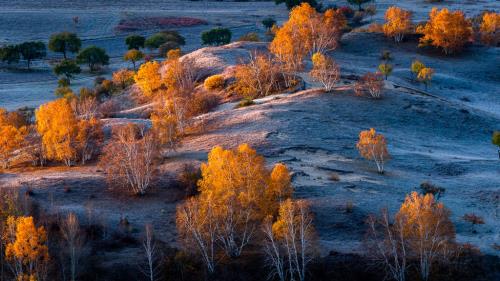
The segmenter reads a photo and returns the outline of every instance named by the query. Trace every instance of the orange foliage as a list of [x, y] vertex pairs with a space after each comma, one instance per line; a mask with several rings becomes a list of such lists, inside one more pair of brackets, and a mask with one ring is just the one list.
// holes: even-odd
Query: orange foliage
[[233, 88], [238, 95], [250, 99], [266, 96], [279, 88], [278, 81], [278, 71], [277, 67], [273, 62], [271, 57], [261, 54], [251, 54], [249, 61], [245, 64], [236, 65], [235, 74], [236, 82], [233, 86]]
[[25, 139], [28, 134], [28, 128], [19, 113], [15, 112], [8, 112], [4, 109], [0, 108], [0, 162], [1, 166], [5, 169], [9, 167], [13, 155], [15, 151], [23, 147], [25, 143]]
[[321, 82], [326, 92], [331, 91], [340, 78], [340, 70], [337, 64], [331, 58], [320, 53], [316, 53], [312, 56], [313, 68], [310, 73], [311, 77], [316, 81]]
[[160, 73], [160, 64], [155, 61], [151, 61], [145, 63], [141, 65], [137, 73], [134, 77], [134, 79], [137, 85], [141, 90], [143, 94], [147, 97], [153, 97], [158, 91], [162, 86], [162, 81]]
[[431, 81], [434, 74], [434, 69], [427, 67], [423, 67], [425, 68], [420, 69], [419, 73], [418, 71], [417, 79], [425, 84], [426, 90], [429, 83], [430, 84]]
[[40, 276], [43, 276], [45, 270], [44, 267], [48, 264], [49, 258], [47, 243], [47, 235], [45, 229], [42, 227], [36, 227], [32, 217], [9, 217], [7, 220], [7, 231], [5, 236], [6, 244], [5, 253], [6, 259], [13, 263], [15, 268], [16, 278], [18, 280], [41, 280]]
[[497, 46], [500, 42], [500, 13], [490, 12], [486, 12], [483, 16], [481, 26], [480, 24], [480, 29], [481, 41], [486, 44], [493, 46]]
[[209, 91], [214, 90], [220, 90], [224, 88], [225, 83], [225, 79], [223, 75], [213, 75], [208, 77], [207, 77], [204, 82], [204, 88]]
[[295, 71], [301, 68], [303, 59], [308, 53], [325, 52], [336, 48], [341, 34], [342, 29], [346, 26], [346, 20], [343, 14], [338, 10], [329, 9], [324, 13], [319, 13], [307, 3], [303, 3], [291, 10], [288, 21], [280, 28], [275, 29], [275, 36], [270, 46], [271, 52], [276, 55], [287, 71]]
[[173, 111], [172, 104], [167, 102], [163, 109], [155, 111], [156, 112], [152, 113], [150, 118], [151, 120], [156, 140], [161, 144], [167, 145], [168, 149], [174, 149], [177, 145], [180, 136], [177, 119]]
[[113, 84], [118, 86], [122, 89], [124, 89], [133, 84], [135, 72], [126, 69], [122, 69], [113, 73], [112, 78], [112, 80]]
[[465, 44], [472, 41], [472, 25], [470, 21], [466, 19], [462, 11], [455, 11], [451, 12], [445, 8], [439, 11], [437, 8], [433, 8], [430, 14], [430, 20], [423, 26], [419, 26], [416, 31], [424, 35], [420, 40], [419, 46], [425, 46], [430, 45], [442, 48], [446, 54], [457, 52], [461, 50]]
[[374, 128], [369, 129], [371, 130], [361, 131], [359, 135], [359, 140], [356, 145], [359, 151], [360, 155], [366, 159], [375, 161], [379, 173], [384, 173], [384, 162], [390, 158], [385, 138], [382, 134], [377, 134]]
[[390, 6], [387, 10], [385, 14], [385, 18], [386, 22], [383, 26], [383, 30], [385, 35], [389, 37], [393, 37], [396, 42], [401, 42], [405, 34], [409, 33], [412, 27], [411, 18], [411, 12], [402, 9], [395, 6]]

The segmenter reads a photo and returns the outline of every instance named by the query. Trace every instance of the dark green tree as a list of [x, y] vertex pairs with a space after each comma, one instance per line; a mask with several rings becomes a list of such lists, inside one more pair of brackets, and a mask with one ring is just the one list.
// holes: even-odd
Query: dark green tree
[[30, 67], [30, 65], [33, 60], [37, 59], [41, 59], [45, 57], [46, 55], [46, 47], [44, 43], [39, 41], [35, 42], [25, 42], [19, 45], [18, 47], [19, 51], [22, 56], [25, 61], [26, 59], [28, 70]]
[[60, 32], [62, 33], [53, 34], [50, 38], [48, 46], [49, 50], [56, 52], [63, 53], [64, 59], [68, 58], [67, 57], [67, 52], [76, 53], [80, 50], [81, 46], [81, 41], [75, 33], [65, 32]]
[[276, 24], [276, 20], [273, 18], [269, 17], [262, 20], [263, 27], [264, 26], [268, 31]]
[[167, 30], [160, 32], [160, 33], [164, 35], [168, 42], [169, 41], [174, 42], [182, 46], [186, 44], [185, 39], [185, 38], [176, 31], [174, 30]]
[[63, 61], [56, 65], [53, 70], [55, 74], [59, 76], [64, 75], [68, 81], [68, 83], [70, 79], [74, 77], [74, 75], [81, 73], [81, 69], [75, 61], [71, 60], [63, 60]]
[[214, 29], [207, 31], [203, 32], [201, 35], [202, 43], [205, 45], [217, 45], [215, 46], [227, 44], [231, 41], [231, 36], [232, 34], [230, 30], [226, 28], [214, 28]]
[[317, 7], [317, 3], [316, 0], [275, 0], [276, 5], [278, 5], [282, 3], [285, 3], [286, 7], [290, 10], [294, 7], [299, 5], [302, 3], [308, 3], [313, 7]]
[[358, 5], [358, 10], [361, 11], [362, 9], [362, 4], [372, 1], [370, 0], [348, 0], [346, 1], [352, 5]]
[[138, 35], [131, 35], [127, 37], [126, 36], [125, 42], [128, 48], [128, 50], [135, 49], [139, 50], [140, 48], [144, 48], [145, 42], [145, 37]]
[[161, 33], [157, 33], [149, 37], [145, 40], [145, 47], [151, 50], [157, 49], [163, 44], [167, 42], [167, 40], [165, 36]]
[[98, 66], [107, 65], [109, 64], [109, 57], [104, 49], [94, 46], [89, 46], [81, 51], [77, 56], [77, 63], [82, 64], [86, 64], [88, 65], [91, 72], [97, 70]]
[[15, 63], [19, 62], [20, 57], [19, 50], [18, 46], [14, 45], [7, 45], [0, 48], [0, 60], [3, 62], [7, 62], [8, 64]]

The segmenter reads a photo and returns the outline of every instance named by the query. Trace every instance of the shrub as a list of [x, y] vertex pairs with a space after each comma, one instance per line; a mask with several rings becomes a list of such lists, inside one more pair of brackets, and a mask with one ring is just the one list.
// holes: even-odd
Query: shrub
[[248, 98], [245, 98], [243, 99], [239, 102], [237, 106], [238, 108], [250, 106], [255, 104], [255, 103], [252, 99]]
[[431, 194], [437, 199], [439, 199], [445, 192], [445, 188], [440, 187], [429, 182], [423, 182], [420, 184], [420, 188], [424, 194]]
[[269, 17], [262, 20], [262, 22], [263, 26], [269, 31], [270, 31], [272, 27], [276, 24], [276, 20], [273, 18]]
[[201, 37], [203, 45], [217, 45], [215, 46], [228, 44], [231, 40], [231, 38], [232, 34], [230, 30], [226, 28], [215, 28], [213, 29], [208, 31], [204, 31], [201, 35]]
[[211, 76], [206, 78], [204, 82], [204, 85], [205, 89], [210, 91], [215, 90], [219, 90], [223, 89], [225, 84], [225, 80], [223, 76], [221, 75], [213, 75]]
[[261, 41], [257, 33], [253, 32], [250, 32], [242, 36], [237, 40], [239, 41], [258, 42], [260, 42]]
[[384, 86], [384, 83], [383, 79], [382, 74], [377, 72], [378, 73], [367, 73], [355, 84], [354, 89], [356, 95], [363, 95], [367, 91], [372, 97], [377, 99], [381, 98], [382, 90]]
[[480, 27], [480, 31], [481, 41], [485, 44], [493, 46], [497, 46], [500, 42], [500, 13], [489, 12], [484, 13]]
[[134, 83], [134, 75], [135, 75], [134, 71], [131, 71], [126, 69], [122, 69], [113, 73], [112, 78], [113, 84], [121, 88], [121, 89], [125, 89], [126, 88]]

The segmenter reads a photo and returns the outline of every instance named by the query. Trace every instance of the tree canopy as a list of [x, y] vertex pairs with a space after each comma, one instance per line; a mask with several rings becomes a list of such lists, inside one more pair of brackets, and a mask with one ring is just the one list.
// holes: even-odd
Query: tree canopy
[[232, 34], [230, 30], [226, 28], [215, 28], [213, 29], [208, 31], [204, 31], [201, 35], [202, 43], [205, 45], [216, 45], [216, 46], [228, 44], [231, 40], [231, 38]]
[[125, 42], [129, 50], [135, 49], [138, 50], [141, 48], [144, 48], [145, 42], [145, 37], [138, 35], [128, 35], [130, 36], [126, 37]]
[[50, 51], [62, 53], [65, 59], [67, 58], [67, 52], [76, 53], [80, 50], [81, 46], [81, 41], [75, 33], [65, 32], [54, 34], [50, 36], [48, 47]]
[[109, 57], [104, 49], [94, 46], [89, 46], [80, 52], [77, 57], [77, 62], [81, 64], [87, 64], [89, 67], [91, 72], [97, 69], [97, 66], [101, 65], [105, 65], [109, 64]]

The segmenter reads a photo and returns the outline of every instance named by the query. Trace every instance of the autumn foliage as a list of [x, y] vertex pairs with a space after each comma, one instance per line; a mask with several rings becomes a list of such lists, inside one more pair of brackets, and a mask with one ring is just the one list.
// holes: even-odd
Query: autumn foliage
[[207, 77], [204, 82], [204, 88], [209, 91], [214, 90], [220, 90], [224, 88], [225, 82], [224, 76], [220, 75], [213, 75], [208, 77]]
[[382, 134], [377, 134], [374, 128], [369, 129], [371, 130], [361, 131], [359, 135], [359, 140], [356, 145], [358, 149], [361, 156], [368, 160], [372, 160], [376, 163], [379, 174], [384, 172], [384, 163], [389, 160], [390, 156], [387, 148], [387, 144], [385, 138]]
[[145, 63], [141, 65], [137, 73], [134, 77], [135, 83], [146, 97], [152, 97], [159, 91], [162, 86], [162, 81], [160, 73], [160, 64], [155, 61], [151, 61]]
[[279, 89], [279, 70], [277, 66], [273, 61], [272, 57], [267, 55], [254, 53], [255, 54], [251, 54], [247, 62], [236, 66], [235, 73], [236, 81], [232, 88], [237, 94], [245, 98], [250, 99], [266, 96]]
[[346, 26], [346, 19], [340, 10], [329, 9], [322, 13], [317, 12], [312, 6], [307, 3], [303, 3], [291, 10], [288, 21], [283, 24], [283, 26], [275, 30], [275, 37], [270, 46], [270, 50], [279, 60], [287, 71], [295, 71], [303, 67], [302, 62], [307, 54], [311, 55], [317, 52], [324, 53], [336, 48], [343, 28]]
[[445, 54], [449, 54], [461, 51], [465, 44], [472, 41], [472, 23], [467, 19], [462, 11], [450, 11], [445, 8], [438, 10], [437, 8], [433, 8], [429, 15], [430, 17], [428, 22], [423, 26], [419, 26], [416, 32], [424, 35], [420, 40], [419, 46], [423, 46], [432, 45], [432, 46], [442, 48]]
[[17, 112], [8, 112], [4, 109], [0, 109], [0, 164], [4, 169], [9, 167], [13, 157], [16, 150], [22, 148], [25, 143], [25, 139], [28, 134], [28, 128], [25, 123], [22, 119]]
[[390, 6], [387, 10], [385, 14], [385, 18], [386, 22], [383, 27], [384, 34], [388, 37], [393, 37], [396, 42], [401, 42], [403, 39], [405, 34], [410, 33], [412, 28], [411, 17], [411, 12], [402, 9], [395, 6]]
[[484, 13], [480, 27], [480, 33], [481, 41], [486, 44], [493, 46], [497, 46], [500, 42], [500, 13], [489, 12]]
[[[288, 169], [282, 164], [278, 164], [271, 170], [266, 169], [264, 157], [260, 156], [248, 144], [242, 144], [235, 150], [226, 150], [220, 147], [213, 148], [209, 154], [208, 162], [201, 165], [202, 178], [198, 183], [200, 194], [177, 208], [177, 225], [179, 233], [186, 246], [194, 248], [200, 253], [208, 270], [213, 272], [217, 257], [221, 255], [232, 257], [240, 256], [242, 252], [254, 237], [255, 231], [261, 221], [269, 215], [277, 215], [280, 203], [291, 196], [292, 190]], [[214, 241], [218, 241], [217, 246]]]
[[384, 85], [384, 79], [380, 71], [375, 73], [368, 73], [361, 77], [358, 82], [354, 86], [354, 90], [357, 96], [361, 96], [367, 93], [373, 98], [378, 99], [382, 97], [382, 92]]
[[327, 92], [331, 91], [335, 85], [340, 79], [340, 70], [338, 65], [328, 56], [324, 55], [320, 53], [315, 53], [312, 57], [313, 67], [310, 73], [311, 77], [316, 81], [320, 82], [324, 88]]

